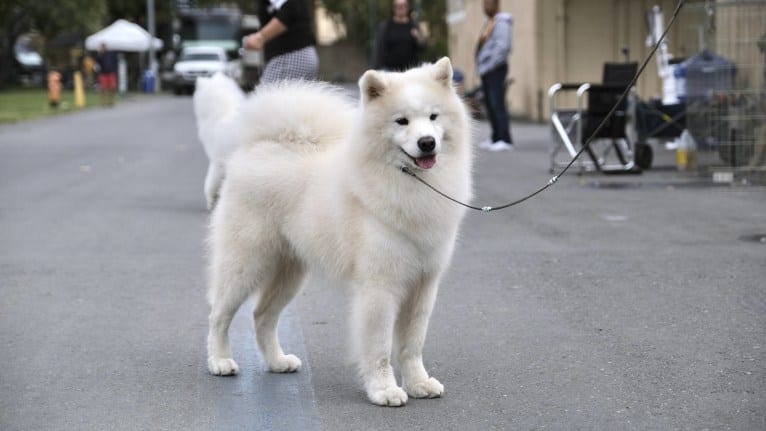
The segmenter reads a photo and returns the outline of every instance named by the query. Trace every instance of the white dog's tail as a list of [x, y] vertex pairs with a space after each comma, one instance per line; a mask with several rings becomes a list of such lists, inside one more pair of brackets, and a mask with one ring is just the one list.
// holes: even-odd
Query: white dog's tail
[[250, 145], [262, 141], [269, 141], [287, 144], [306, 145], [325, 145], [338, 142], [346, 137], [354, 120], [355, 107], [350, 98], [344, 95], [341, 89], [325, 83], [305, 81], [284, 81], [284, 82], [259, 86], [252, 95], [244, 104], [241, 112], [242, 122], [253, 125], [241, 131], [240, 141], [241, 145]]

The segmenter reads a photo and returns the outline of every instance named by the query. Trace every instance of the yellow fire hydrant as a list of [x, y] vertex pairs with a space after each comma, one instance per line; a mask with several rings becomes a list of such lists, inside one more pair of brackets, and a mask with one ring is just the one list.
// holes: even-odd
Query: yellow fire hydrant
[[49, 72], [47, 76], [48, 98], [50, 107], [57, 107], [60, 102], [61, 90], [62, 86], [61, 81], [61, 74], [57, 71], [54, 70]]

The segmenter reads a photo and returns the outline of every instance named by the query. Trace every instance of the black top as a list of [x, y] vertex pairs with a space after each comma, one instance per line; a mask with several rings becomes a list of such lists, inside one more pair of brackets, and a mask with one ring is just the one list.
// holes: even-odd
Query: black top
[[98, 74], [108, 74], [117, 72], [117, 56], [115, 52], [110, 51], [106, 51], [98, 54], [95, 59], [99, 67]]
[[268, 0], [260, 0], [258, 14], [262, 26], [266, 25], [272, 18], [277, 18], [287, 27], [287, 31], [265, 43], [264, 54], [266, 61], [274, 57], [307, 47], [315, 45], [315, 41], [312, 29], [310, 12], [305, 0], [285, 0], [278, 9]]
[[412, 21], [405, 23], [397, 23], [392, 20], [389, 20], [382, 23], [379, 28], [376, 46], [377, 52], [375, 68], [399, 71], [418, 65], [419, 61], [419, 54], [421, 47], [411, 33], [412, 29], [416, 29], [417, 25]]

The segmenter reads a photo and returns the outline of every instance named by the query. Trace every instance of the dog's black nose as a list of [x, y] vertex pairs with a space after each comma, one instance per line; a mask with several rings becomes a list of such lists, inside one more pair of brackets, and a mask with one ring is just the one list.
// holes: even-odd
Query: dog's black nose
[[433, 151], [435, 147], [435, 140], [433, 137], [429, 136], [425, 136], [418, 139], [418, 146], [420, 150], [427, 153]]

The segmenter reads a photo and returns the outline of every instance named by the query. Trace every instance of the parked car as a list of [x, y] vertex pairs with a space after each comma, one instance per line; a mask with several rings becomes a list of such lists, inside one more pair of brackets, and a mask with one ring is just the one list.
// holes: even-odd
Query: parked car
[[229, 68], [227, 56], [225, 51], [222, 47], [208, 46], [197, 46], [184, 48], [174, 66], [174, 90], [175, 94], [181, 94], [185, 92], [192, 93], [194, 89], [197, 77], [208, 77], [219, 71], [229, 72]]
[[15, 65], [18, 71], [18, 75], [19, 83], [23, 86], [32, 86], [39, 87], [45, 85], [46, 66], [42, 57], [39, 53], [34, 50], [27, 44], [19, 42], [14, 45], [14, 55]]

